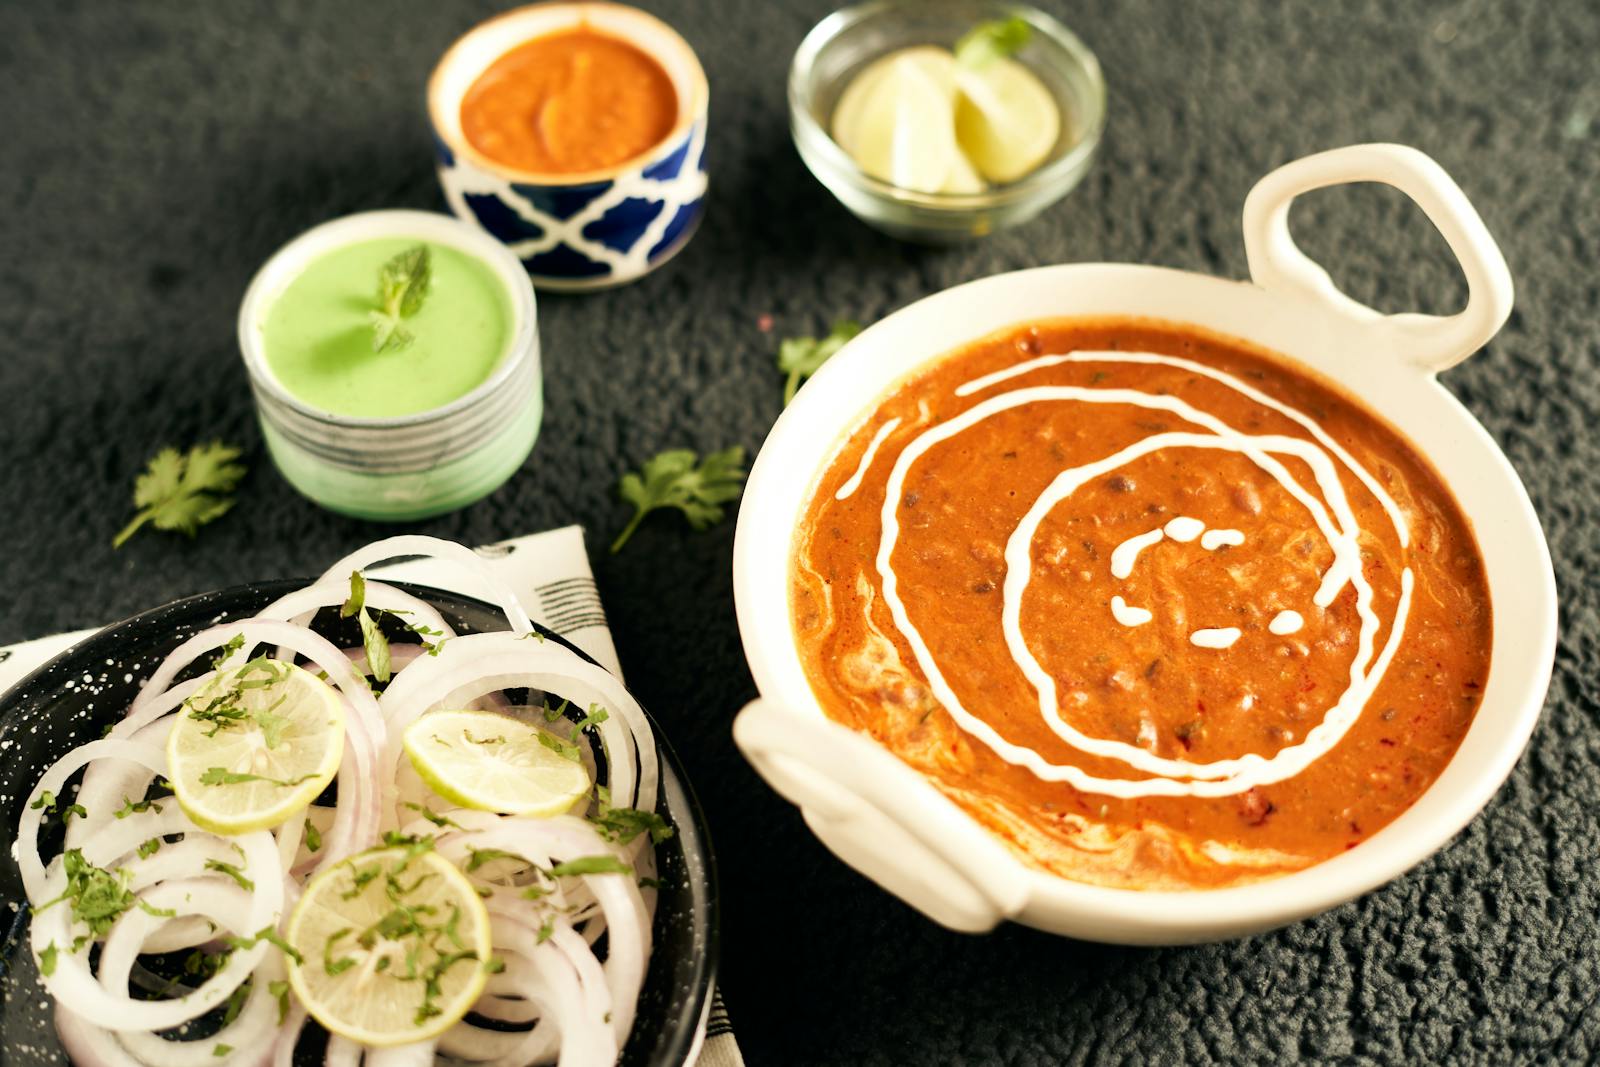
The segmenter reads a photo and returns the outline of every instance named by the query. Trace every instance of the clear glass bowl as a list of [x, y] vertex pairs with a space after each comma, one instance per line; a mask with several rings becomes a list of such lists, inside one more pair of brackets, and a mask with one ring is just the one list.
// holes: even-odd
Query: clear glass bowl
[[[879, 0], [835, 12], [816, 25], [801, 43], [792, 62], [788, 86], [792, 134], [801, 157], [816, 177], [858, 218], [896, 237], [935, 244], [975, 238], [1029, 220], [1075, 187], [1088, 168], [1100, 138], [1105, 118], [1105, 87], [1097, 59], [1083, 43], [1055, 19], [1033, 7], [982, 0]], [[979, 22], [1020, 16], [1034, 30], [1027, 45], [1012, 57], [1035, 73], [1056, 98], [1062, 114], [1062, 133], [1047, 160], [1023, 178], [976, 194], [926, 194], [899, 188], [866, 174], [827, 132], [832, 113], [845, 86], [869, 62], [903, 47], [932, 44], [951, 46]]]

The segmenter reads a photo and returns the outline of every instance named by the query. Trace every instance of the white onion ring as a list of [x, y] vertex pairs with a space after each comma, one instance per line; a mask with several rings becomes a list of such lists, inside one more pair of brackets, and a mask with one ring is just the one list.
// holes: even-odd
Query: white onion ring
[[363, 570], [382, 562], [411, 557], [427, 557], [451, 564], [468, 574], [483, 589], [486, 599], [500, 609], [515, 633], [529, 633], [533, 628], [530, 618], [515, 594], [489, 570], [483, 558], [468, 548], [446, 540], [418, 535], [401, 535], [380, 540], [355, 551], [334, 564], [322, 576], [321, 581], [347, 580], [350, 571]]
[[[120, 867], [130, 892], [171, 917], [130, 908], [112, 923], [92, 972], [87, 951], [69, 951], [77, 925], [67, 903], [42, 911], [33, 921], [33, 950], [57, 944], [57, 968], [44, 985], [58, 1000], [57, 1031], [74, 1060], [113, 1067], [290, 1067], [307, 1014], [296, 1001], [280, 1026], [268, 983], [282, 979], [284, 961], [265, 941], [233, 952], [216, 975], [170, 999], [145, 1001], [128, 996], [129, 979], [140, 955], [213, 942], [219, 927], [245, 938], [277, 923], [307, 875], [373, 844], [380, 829], [406, 823], [406, 831], [431, 835], [440, 849], [463, 857], [467, 846], [504, 848], [540, 864], [600, 853], [615, 855], [642, 873], [654, 870], [649, 840], [643, 835], [625, 846], [607, 842], [581, 818], [533, 820], [454, 810], [431, 794], [400, 755], [397, 731], [441, 702], [513, 713], [503, 694], [509, 688], [557, 692], [579, 706], [598, 705], [612, 713], [599, 727], [614, 804], [654, 809], [660, 778], [653, 735], [640, 707], [615, 678], [558, 643], [523, 641], [533, 625], [514, 595], [468, 549], [432, 538], [404, 536], [378, 542], [340, 561], [318, 582], [280, 598], [255, 617], [217, 625], [188, 638], [161, 661], [106, 739], [79, 747], [48, 770], [29, 800], [47, 789], [61, 797], [68, 780], [83, 769], [78, 801], [91, 813], [67, 825], [68, 842], [96, 867]], [[632, 1025], [648, 952], [654, 893], [641, 894], [632, 878], [601, 874], [564, 879], [538, 904], [513, 899], [517, 887], [539, 877], [526, 867], [502, 872], [508, 889], [491, 902], [496, 947], [505, 951], [506, 972], [494, 976], [475, 1009], [481, 1017], [532, 1028], [499, 1032], [462, 1020], [437, 1041], [376, 1051], [333, 1037], [326, 1058], [334, 1067], [420, 1067], [440, 1056], [513, 1067], [557, 1057], [564, 1063], [613, 1062]], [[173, 798], [117, 820], [125, 801], [140, 802], [165, 769], [164, 742], [185, 701], [214, 678], [216, 670], [174, 685], [175, 677], [197, 659], [237, 636], [246, 642], [227, 665], [263, 645], [280, 649], [280, 659], [301, 657], [325, 671], [346, 703], [346, 741], [334, 806], [310, 809], [269, 832], [225, 838], [195, 828]], [[381, 560], [426, 555], [472, 573], [514, 631], [458, 637], [432, 605], [381, 581], [367, 583], [368, 603], [438, 631], [450, 641], [431, 656], [408, 642], [391, 645], [392, 683], [380, 703], [361, 675], [364, 652], [341, 649], [305, 626], [318, 609], [346, 599], [348, 572]], [[60, 856], [45, 866], [37, 848], [44, 812], [24, 809], [18, 825], [17, 860], [31, 901], [58, 897], [67, 880]], [[252, 988], [233, 1023], [203, 1040], [173, 1041], [158, 1034], [213, 1010], [248, 980]], [[445, 813], [467, 829], [444, 833], [396, 804], [400, 797]], [[237, 847], [251, 894], [206, 862], [234, 863]], [[597, 770], [592, 737], [556, 725], [580, 745], [586, 769]], [[314, 855], [302, 846], [308, 820], [323, 833], [323, 848]], [[137, 857], [138, 847], [155, 836], [164, 844], [149, 857]], [[608, 942], [603, 964], [591, 947], [604, 934]], [[555, 904], [560, 910], [548, 932], [539, 928]], [[219, 1043], [233, 1046], [226, 1057], [213, 1055]]]
[[[578, 876], [605, 911], [608, 947], [604, 969], [612, 1003], [612, 1026], [619, 1044], [627, 1039], [632, 1023], [651, 945], [651, 927], [635, 879], [608, 874]], [[545, 858], [563, 860], [604, 853], [619, 856], [618, 849], [599, 835], [591, 825], [568, 815], [539, 820], [504, 819], [493, 829], [446, 835], [436, 841], [436, 850], [457, 863], [466, 857], [468, 848], [497, 848], [537, 860]]]
[[[344, 604], [350, 597], [350, 585], [347, 574], [343, 580], [327, 579], [288, 594], [269, 604], [256, 614], [255, 619], [288, 621], [308, 627], [318, 609]], [[367, 606], [415, 617], [405, 621], [415, 621], [441, 631], [445, 638], [456, 634], [437, 609], [425, 601], [391, 585], [368, 579], [365, 584], [365, 602]]]
[[[251, 976], [251, 989], [234, 1021], [206, 1038], [196, 1040], [172, 1041], [147, 1031], [130, 1031], [117, 1035], [123, 1046], [146, 1063], [159, 1067], [208, 1067], [212, 1064], [261, 1063], [272, 1056], [273, 1033], [277, 1027], [277, 999], [269, 993], [268, 983], [285, 979], [285, 967], [280, 953], [268, 952]], [[237, 887], [229, 885], [227, 895], [237, 901], [242, 913], [248, 906], [248, 898]], [[224, 1057], [215, 1056], [215, 1047], [220, 1044], [230, 1045], [234, 1050]]]
[[271, 1067], [293, 1067], [294, 1053], [307, 1018], [306, 1008], [295, 998], [291, 998], [289, 1011], [279, 1029], [276, 1041], [272, 1048]]
[[[143, 1001], [130, 998], [125, 991], [132, 964], [155, 918], [135, 906], [114, 922], [100, 957], [100, 972], [121, 982], [114, 993], [89, 971], [87, 952], [73, 953], [64, 949], [72, 943], [69, 907], [59, 904], [35, 915], [31, 934], [36, 955], [52, 943], [59, 946], [54, 974], [41, 980], [53, 996], [96, 1020], [96, 1024], [116, 1031], [168, 1029], [198, 1017], [224, 1001], [252, 972], [269, 946], [264, 942], [234, 952], [221, 970], [189, 994], [169, 1000]], [[236, 838], [244, 855], [243, 871], [257, 887], [249, 900], [245, 937], [266, 926], [276, 927], [282, 914], [283, 883], [271, 837], [263, 831]], [[140, 895], [153, 907], [174, 909], [180, 915], [199, 914], [223, 924], [233, 917], [226, 900], [216, 894], [231, 888], [208, 878], [190, 881], [162, 883]], [[62, 886], [66, 877], [55, 862], [49, 885]]]
[[537, 642], [501, 633], [465, 635], [445, 646], [437, 657], [421, 660], [396, 677], [380, 701], [390, 736], [384, 764], [386, 774], [400, 757], [400, 736], [405, 728], [428, 710], [443, 705], [459, 706], [488, 692], [523, 687], [558, 693], [583, 707], [592, 704], [605, 708], [610, 715], [597, 728], [606, 747], [613, 804], [653, 810], [657, 797], [659, 772], [653, 734], [640, 706], [614, 676], [556, 642]]

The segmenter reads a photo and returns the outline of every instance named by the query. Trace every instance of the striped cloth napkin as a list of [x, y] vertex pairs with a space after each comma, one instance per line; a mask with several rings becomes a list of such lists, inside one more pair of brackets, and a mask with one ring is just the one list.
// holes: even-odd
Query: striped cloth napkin
[[[622, 671], [589, 564], [582, 527], [570, 526], [505, 541], [479, 549], [492, 571], [517, 593], [532, 619], [570, 640], [620, 679]], [[743, 1059], [720, 994], [715, 989], [687, 1063], [699, 1067], [743, 1067]], [[0, 648], [0, 695], [37, 667], [97, 630], [89, 629], [61, 634]], [[453, 569], [430, 560], [415, 560], [373, 570], [385, 577], [440, 588], [472, 597], [482, 592], [464, 585]]]

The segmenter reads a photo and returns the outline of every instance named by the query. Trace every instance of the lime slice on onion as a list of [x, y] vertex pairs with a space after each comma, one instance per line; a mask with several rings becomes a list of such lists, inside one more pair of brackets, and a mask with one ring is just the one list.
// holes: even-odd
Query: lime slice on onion
[[866, 173], [897, 187], [929, 194], [944, 191], [960, 158], [951, 114], [955, 82], [954, 56], [941, 48], [927, 47], [898, 51], [871, 64], [849, 83], [835, 108], [831, 131], [835, 140]]
[[239, 834], [275, 827], [307, 807], [335, 776], [343, 754], [345, 707], [329, 684], [294, 664], [262, 658], [217, 674], [180, 706], [167, 742], [168, 776], [180, 807], [199, 827], [220, 834]]
[[481, 995], [491, 964], [491, 933], [488, 912], [471, 883], [453, 864], [431, 851], [396, 846], [349, 857], [310, 881], [288, 920], [284, 938], [300, 957], [288, 956], [288, 981], [310, 1014], [332, 1033], [366, 1045], [387, 1047], [429, 1040], [454, 1025]]
[[591, 780], [574, 744], [538, 726], [492, 712], [472, 710], [443, 710], [426, 714], [408, 726], [403, 735], [404, 750], [419, 775], [434, 792], [452, 802], [468, 808], [523, 816], [546, 817], [564, 813], [590, 790]]
[[982, 177], [996, 184], [1013, 181], [1034, 170], [1047, 158], [1059, 138], [1061, 125], [1059, 107], [1049, 89], [1024, 65], [1008, 58], [997, 58], [978, 66], [960, 66], [955, 76], [957, 89], [954, 112], [955, 135], [960, 148]]

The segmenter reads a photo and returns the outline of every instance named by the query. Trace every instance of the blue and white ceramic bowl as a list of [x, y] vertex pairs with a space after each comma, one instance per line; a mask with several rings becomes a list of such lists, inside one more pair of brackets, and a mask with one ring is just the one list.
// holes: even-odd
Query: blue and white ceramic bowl
[[[707, 182], [704, 159], [709, 91], [696, 54], [675, 30], [650, 14], [621, 4], [598, 2], [555, 2], [519, 8], [482, 23], [458, 40], [438, 63], [428, 86], [428, 102], [441, 186], [452, 211], [504, 242], [523, 263], [536, 287], [558, 290], [598, 289], [629, 283], [659, 266], [687, 243], [702, 216]], [[583, 25], [628, 41], [662, 64], [678, 95], [678, 121], [665, 139], [644, 154], [615, 168], [575, 174], [543, 174], [519, 171], [484, 157], [463, 136], [460, 119], [462, 98], [481, 73], [504, 53], [532, 38]]]

